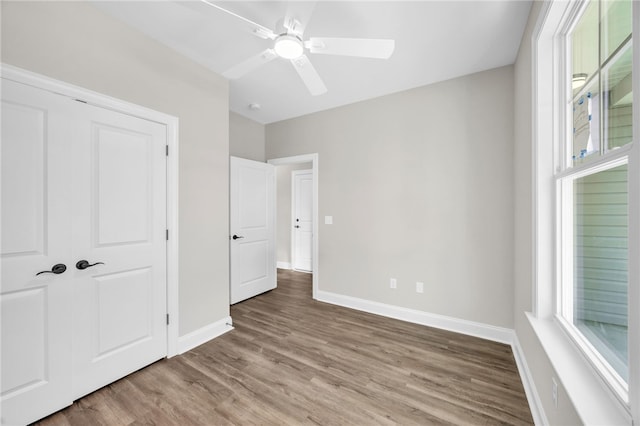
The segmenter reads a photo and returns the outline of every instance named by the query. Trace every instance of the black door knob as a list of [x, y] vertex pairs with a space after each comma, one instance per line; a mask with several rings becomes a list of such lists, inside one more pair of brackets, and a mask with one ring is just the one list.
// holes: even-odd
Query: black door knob
[[239, 236], [234, 234], [232, 238], [234, 240], [245, 238], [243, 236]]
[[55, 264], [50, 271], [42, 271], [36, 274], [36, 276], [42, 274], [48, 273], [57, 274], [61, 274], [65, 272], [67, 268], [66, 265], [62, 264]]
[[98, 262], [91, 264], [86, 260], [81, 260], [76, 263], [76, 268], [80, 270], [83, 270], [96, 265], [101, 264], [105, 264], [102, 262]]

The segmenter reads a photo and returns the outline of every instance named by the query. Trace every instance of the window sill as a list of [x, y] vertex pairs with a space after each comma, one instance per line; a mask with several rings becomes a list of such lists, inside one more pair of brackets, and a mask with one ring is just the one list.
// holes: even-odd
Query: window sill
[[547, 354], [556, 373], [575, 409], [584, 424], [605, 425], [632, 425], [632, 420], [627, 408], [620, 401], [609, 388], [576, 346], [564, 332], [556, 321], [550, 318], [536, 318], [533, 314], [526, 312], [527, 317], [533, 329]]

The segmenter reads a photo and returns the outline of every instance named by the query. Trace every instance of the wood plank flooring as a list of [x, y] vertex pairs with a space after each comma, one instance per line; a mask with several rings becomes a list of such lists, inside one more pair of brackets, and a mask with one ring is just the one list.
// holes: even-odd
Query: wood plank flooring
[[506, 345], [368, 314], [311, 300], [311, 275], [279, 270], [277, 289], [231, 307], [234, 330], [181, 356], [162, 360], [89, 395], [38, 423], [42, 425], [283, 425], [313, 424], [326, 425], [412, 425], [453, 424], [458, 425], [533, 424], [532, 419], [510, 347]]

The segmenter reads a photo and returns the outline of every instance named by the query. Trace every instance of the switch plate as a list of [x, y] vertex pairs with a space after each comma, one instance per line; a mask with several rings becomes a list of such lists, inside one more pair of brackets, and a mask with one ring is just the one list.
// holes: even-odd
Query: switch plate
[[329, 225], [333, 224], [333, 217], [331, 216], [325, 216], [325, 224]]
[[390, 288], [392, 289], [396, 289], [397, 287], [397, 280], [395, 278], [391, 278], [390, 281]]
[[419, 293], [423, 293], [424, 291], [424, 283], [420, 282], [416, 282], [416, 292]]

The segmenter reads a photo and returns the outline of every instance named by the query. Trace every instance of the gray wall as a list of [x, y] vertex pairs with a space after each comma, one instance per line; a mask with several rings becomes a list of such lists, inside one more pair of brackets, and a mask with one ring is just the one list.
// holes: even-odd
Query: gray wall
[[[508, 66], [266, 126], [267, 159], [319, 152], [319, 214], [321, 219], [319, 256], [320, 290], [503, 327], [513, 326], [513, 68]], [[425, 282], [424, 294], [415, 293], [415, 281]], [[398, 288], [392, 291], [388, 285], [391, 277], [398, 278]], [[334, 225], [324, 225], [324, 215], [333, 215]]]
[[228, 202], [228, 81], [100, 12], [91, 4], [83, 2], [12, 2], [2, 1], [2, 62], [22, 68], [175, 116], [179, 117], [180, 162], [179, 169], [179, 217], [180, 223], [179, 264], [180, 334], [184, 335], [229, 315]]
[[239, 114], [233, 112], [229, 112], [229, 150], [231, 156], [263, 162], [266, 160], [265, 155], [265, 126], [262, 124], [244, 117]]
[[532, 204], [533, 195], [532, 190], [533, 175], [532, 164], [532, 107], [531, 103], [532, 85], [531, 40], [533, 28], [538, 17], [542, 3], [537, 1], [533, 4], [515, 65], [515, 87], [514, 110], [515, 133], [513, 166], [515, 181], [514, 193], [515, 207], [514, 248], [515, 252], [514, 291], [514, 326], [546, 414], [550, 424], [565, 425], [576, 425], [582, 423], [561, 383], [558, 383], [558, 408], [554, 408], [551, 392], [551, 376], [558, 377], [524, 313], [532, 311], [533, 278], [534, 274], [532, 231], [533, 227]]
[[303, 164], [283, 165], [276, 167], [277, 193], [277, 261], [282, 262], [291, 263], [291, 239], [292, 221], [291, 216], [292, 204], [292, 182], [291, 173], [295, 170], [304, 170], [312, 168], [312, 163], [301, 163]]

